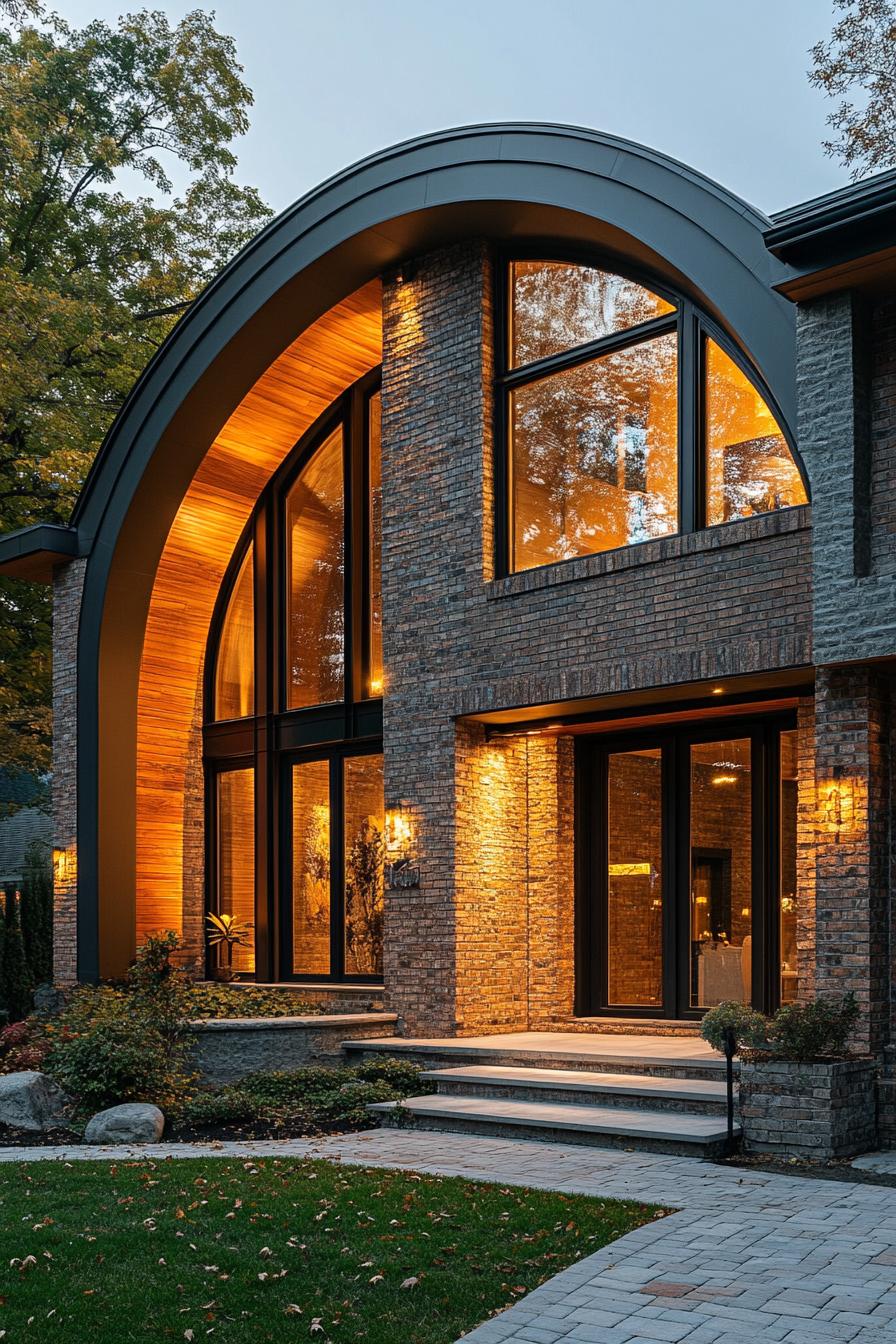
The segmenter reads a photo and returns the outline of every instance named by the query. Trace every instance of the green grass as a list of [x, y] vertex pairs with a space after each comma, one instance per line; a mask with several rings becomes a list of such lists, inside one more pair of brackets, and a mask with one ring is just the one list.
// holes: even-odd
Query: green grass
[[4, 1344], [50, 1340], [63, 1344], [123, 1344], [127, 1341], [189, 1340], [233, 1344], [299, 1340], [319, 1344], [358, 1341], [374, 1344], [447, 1344], [569, 1264], [659, 1214], [650, 1206], [385, 1170], [370, 1170], [320, 1161], [181, 1159], [160, 1162], [19, 1164], [0, 1169], [0, 1328]]

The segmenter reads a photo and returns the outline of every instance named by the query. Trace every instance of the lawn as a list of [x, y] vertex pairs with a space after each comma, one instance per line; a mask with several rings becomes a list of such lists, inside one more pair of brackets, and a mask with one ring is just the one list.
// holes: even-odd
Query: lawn
[[167, 1339], [228, 1344], [299, 1340], [322, 1344], [362, 1340], [374, 1344], [447, 1344], [569, 1264], [660, 1214], [651, 1206], [385, 1170], [370, 1170], [321, 1161], [180, 1159], [160, 1162], [18, 1164], [0, 1168], [0, 1326], [4, 1344], [49, 1340], [64, 1344], [106, 1344]]

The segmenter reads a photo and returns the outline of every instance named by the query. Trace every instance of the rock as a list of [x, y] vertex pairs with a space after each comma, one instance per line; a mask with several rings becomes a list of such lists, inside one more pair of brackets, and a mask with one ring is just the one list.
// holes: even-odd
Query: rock
[[67, 1098], [55, 1082], [45, 1074], [30, 1070], [0, 1076], [0, 1123], [21, 1129], [37, 1131], [53, 1127], [61, 1122]]
[[165, 1119], [161, 1110], [154, 1105], [142, 1103], [125, 1103], [104, 1110], [94, 1115], [87, 1124], [84, 1135], [85, 1141], [91, 1144], [145, 1143], [156, 1141], [161, 1138], [164, 1129]]
[[61, 1012], [65, 1005], [65, 996], [63, 992], [53, 985], [48, 983], [44, 983], [36, 987], [33, 997], [35, 1009], [41, 1016], [54, 1016]]

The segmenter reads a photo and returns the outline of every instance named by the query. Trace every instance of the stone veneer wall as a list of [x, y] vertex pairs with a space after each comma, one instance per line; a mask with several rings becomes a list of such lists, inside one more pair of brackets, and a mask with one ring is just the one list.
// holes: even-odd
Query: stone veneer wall
[[[818, 670], [816, 684], [816, 781], [818, 805], [815, 846], [816, 916], [815, 991], [824, 998], [855, 990], [862, 1010], [862, 1021], [856, 1035], [856, 1044], [877, 1052], [888, 1039], [890, 1002], [889, 932], [890, 736], [891, 675], [887, 670], [860, 666]], [[833, 790], [840, 790], [840, 823], [836, 819]]]
[[53, 778], [52, 791], [54, 847], [63, 853], [61, 860], [54, 864], [54, 980], [63, 986], [77, 981], [77, 646], [81, 599], [87, 561], [82, 559], [57, 568], [53, 584], [53, 656], [52, 679], [53, 711]]
[[[522, 771], [520, 740], [486, 743], [478, 728], [456, 723], [459, 715], [646, 687], [658, 688], [684, 681], [811, 664], [810, 510], [796, 509], [505, 578], [496, 578], [492, 538], [493, 515], [491, 262], [486, 246], [468, 242], [417, 259], [385, 279], [383, 381], [383, 591], [385, 663], [384, 750], [387, 807], [403, 801], [415, 827], [422, 886], [387, 897], [385, 970], [388, 1003], [401, 1014], [406, 1031], [441, 1034], [559, 1023], [571, 1005], [572, 907], [557, 896], [571, 847], [569, 830], [534, 856], [523, 842], [519, 789], [529, 784], [525, 827], [538, 830], [564, 792], [532, 745], [528, 771]], [[554, 954], [564, 956], [552, 986], [546, 968]], [[513, 823], [491, 820], [502, 797]], [[545, 945], [533, 942], [533, 928], [545, 919]]]

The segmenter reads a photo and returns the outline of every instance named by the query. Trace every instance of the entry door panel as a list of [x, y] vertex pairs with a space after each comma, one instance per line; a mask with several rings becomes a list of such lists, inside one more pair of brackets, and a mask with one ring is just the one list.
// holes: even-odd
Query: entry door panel
[[648, 1017], [693, 1017], [722, 1002], [733, 1000], [769, 1008], [778, 998], [777, 903], [779, 898], [778, 799], [779, 724], [741, 720], [713, 736], [705, 726], [682, 727], [652, 739], [644, 735], [582, 744], [579, 751], [580, 894], [579, 959], [577, 997], [580, 1012]]
[[663, 752], [659, 746], [609, 753], [606, 762], [606, 932], [605, 989], [607, 1007], [649, 1009], [660, 1014], [663, 1004]]
[[751, 1002], [752, 990], [753, 834], [752, 779], [752, 744], [750, 736], [688, 745], [689, 863], [689, 1003], [689, 1009], [706, 1009], [727, 1001]]

